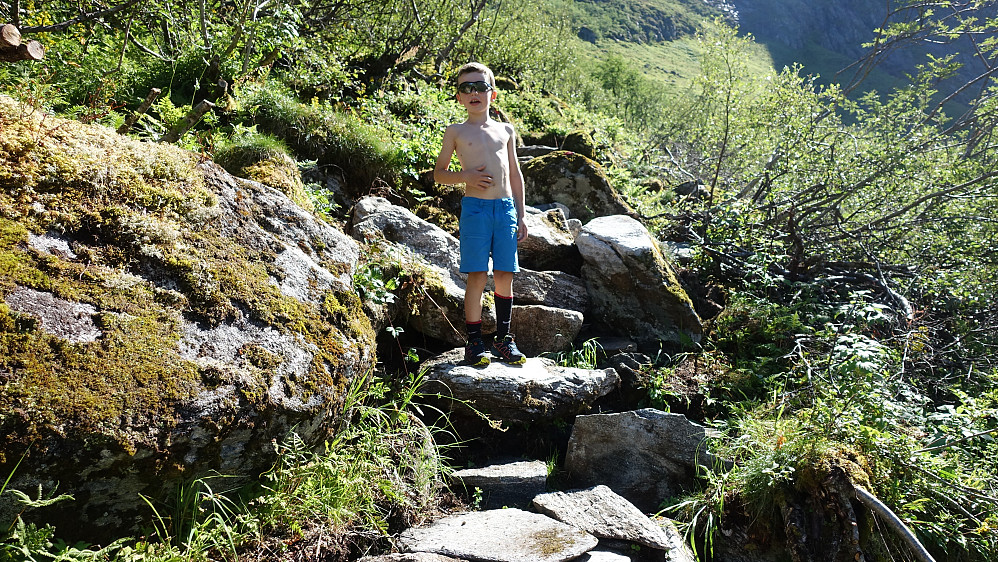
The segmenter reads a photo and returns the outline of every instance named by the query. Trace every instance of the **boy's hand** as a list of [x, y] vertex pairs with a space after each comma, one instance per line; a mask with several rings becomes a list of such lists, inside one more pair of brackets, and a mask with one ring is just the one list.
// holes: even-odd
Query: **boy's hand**
[[465, 182], [468, 187], [473, 187], [485, 190], [490, 188], [493, 183], [492, 175], [485, 171], [487, 166], [483, 165], [472, 171], [466, 172], [466, 180]]
[[517, 243], [524, 241], [528, 236], [528, 230], [525, 222], [523, 218], [520, 218], [518, 222], [517, 233]]

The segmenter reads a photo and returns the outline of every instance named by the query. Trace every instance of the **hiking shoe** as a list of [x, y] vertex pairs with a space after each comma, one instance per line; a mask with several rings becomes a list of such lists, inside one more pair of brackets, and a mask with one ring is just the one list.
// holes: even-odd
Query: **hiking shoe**
[[486, 346], [482, 338], [476, 338], [471, 340], [466, 344], [465, 351], [465, 363], [474, 366], [487, 366], [491, 363], [489, 357], [486, 353]]
[[522, 364], [526, 362], [526, 357], [518, 349], [516, 345], [512, 334], [506, 334], [502, 340], [493, 342], [490, 349], [492, 355], [496, 357], [501, 361], [510, 364]]

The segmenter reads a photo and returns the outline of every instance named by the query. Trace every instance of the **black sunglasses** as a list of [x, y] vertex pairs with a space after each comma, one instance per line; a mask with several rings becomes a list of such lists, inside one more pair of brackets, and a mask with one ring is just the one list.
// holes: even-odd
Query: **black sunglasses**
[[473, 92], [484, 93], [493, 90], [493, 87], [488, 83], [484, 81], [477, 81], [473, 82], [463, 82], [458, 85], [457, 90], [460, 93], [469, 94]]

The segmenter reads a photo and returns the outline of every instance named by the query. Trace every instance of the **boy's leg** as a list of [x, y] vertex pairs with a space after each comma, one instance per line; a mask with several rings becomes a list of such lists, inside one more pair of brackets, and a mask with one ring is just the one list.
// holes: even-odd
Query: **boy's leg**
[[482, 297], [487, 281], [487, 271], [480, 271], [468, 273], [465, 296], [464, 301], [466, 322], [470, 323], [475, 322], [480, 323], [482, 319]]
[[513, 302], [512, 287], [513, 273], [505, 271], [494, 271], [493, 274], [495, 286], [495, 307], [497, 323], [496, 339], [502, 340], [510, 331], [511, 315]]
[[486, 347], [482, 338], [482, 297], [487, 279], [487, 272], [469, 272], [465, 295], [465, 315], [468, 334], [468, 341], [465, 351], [465, 362], [477, 366], [486, 366], [490, 362], [486, 351]]
[[497, 326], [497, 333], [490, 350], [492, 354], [505, 362], [513, 364], [521, 364], [526, 361], [526, 357], [518, 349], [509, 331], [513, 301], [512, 294], [512, 285], [513, 273], [506, 271], [497, 271], [493, 273], [496, 290], [495, 295]]

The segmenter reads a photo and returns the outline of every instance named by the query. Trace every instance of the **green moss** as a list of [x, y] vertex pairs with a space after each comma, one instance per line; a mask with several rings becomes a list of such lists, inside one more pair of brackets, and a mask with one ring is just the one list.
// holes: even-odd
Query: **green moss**
[[283, 363], [283, 358], [265, 349], [261, 346], [256, 344], [245, 344], [239, 351], [239, 355], [243, 357], [252, 365], [260, 369], [269, 370], [276, 368]]
[[[214, 226], [216, 195], [208, 191], [195, 155], [167, 145], [136, 142], [104, 129], [70, 121], [10, 118], [10, 107], [0, 97], [0, 374], [5, 380], [0, 392], [0, 443], [9, 444], [15, 437], [24, 441], [54, 433], [85, 438], [107, 434], [129, 449], [169, 432], [175, 405], [223, 382], [230, 375], [184, 360], [179, 354], [182, 317], [216, 325], [241, 315], [315, 345], [316, 355], [310, 372], [295, 383], [302, 389], [334, 398], [346, 387], [347, 364], [373, 346], [374, 334], [356, 295], [328, 294], [322, 305], [304, 303], [282, 294], [271, 280], [278, 270], [272, 248], [241, 246], [240, 224], [224, 224], [224, 233]], [[87, 303], [99, 311], [93, 318], [102, 335], [92, 343], [71, 343], [44, 332], [32, 317], [11, 311], [3, 299], [20, 286], [48, 292], [69, 301]], [[29, 247], [29, 234], [55, 231], [71, 242], [76, 259], [52, 255]], [[260, 370], [274, 369], [281, 359], [256, 345], [242, 350], [249, 364]], [[258, 402], [266, 398], [266, 387], [259, 381], [245, 381], [242, 390], [245, 399]], [[238, 211], [248, 218], [259, 212], [245, 196]], [[144, 278], [157, 278], [163, 286], [156, 286]]]

